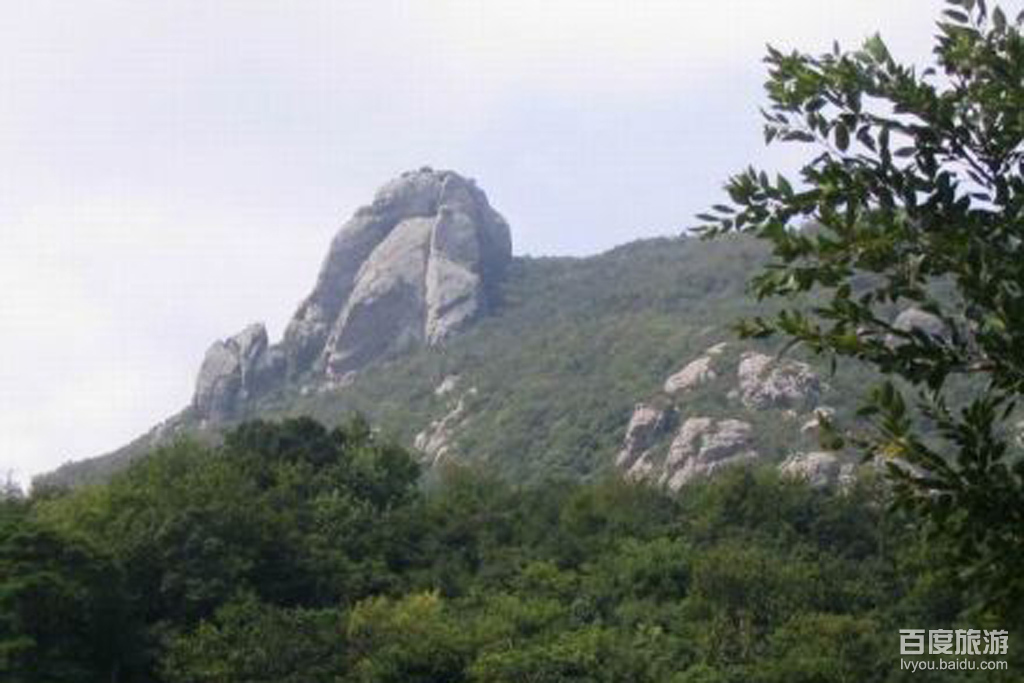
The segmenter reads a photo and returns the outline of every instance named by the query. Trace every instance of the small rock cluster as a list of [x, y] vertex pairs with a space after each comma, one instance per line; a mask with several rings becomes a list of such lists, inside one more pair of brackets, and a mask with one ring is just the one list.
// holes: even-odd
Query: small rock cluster
[[739, 398], [744, 406], [751, 409], [763, 409], [771, 407], [798, 408], [814, 403], [820, 395], [822, 386], [819, 379], [808, 364], [793, 360], [778, 360], [764, 354], [755, 352], [746, 352], [741, 356], [737, 373]]
[[718, 376], [714, 368], [715, 361], [727, 348], [728, 344], [724, 342], [708, 348], [703, 355], [685, 366], [682, 370], [670, 376], [665, 382], [663, 388], [664, 393], [670, 395], [689, 391], [714, 381]]
[[671, 423], [671, 416], [669, 412], [645, 403], [638, 403], [635, 407], [626, 432], [623, 447], [616, 459], [616, 465], [621, 468], [633, 472], [638, 462], [646, 463], [638, 466], [640, 470], [647, 471], [647, 457], [651, 449], [662, 435], [666, 433]]
[[[414, 448], [423, 454], [425, 462], [431, 465], [436, 465], [450, 455], [458, 429], [468, 420], [466, 403], [467, 399], [477, 394], [476, 387], [470, 387], [451, 403], [449, 411], [416, 435], [414, 439]], [[439, 397], [451, 396], [459, 385], [459, 376], [447, 376], [435, 389], [434, 394]]]
[[[735, 377], [735, 386], [727, 395], [736, 404], [737, 415], [751, 411], [775, 410], [781, 419], [791, 420], [808, 410], [799, 429], [794, 425], [795, 438], [815, 436], [823, 420], [830, 419], [834, 412], [830, 407], [816, 405], [826, 387], [808, 364], [790, 359], [781, 359], [751, 351], [743, 352], [736, 361], [726, 359], [727, 343], [712, 346], [666, 379], [661, 396], [654, 400], [637, 404], [627, 427], [622, 447], [615, 463], [630, 478], [649, 481], [676, 491], [695, 479], [709, 476], [726, 467], [755, 463], [764, 458], [753, 423], [737, 416], [716, 418], [705, 415], [688, 415], [686, 405], [688, 395], [721, 379]], [[787, 476], [806, 479], [814, 486], [849, 485], [855, 468], [840, 454], [821, 451], [799, 451], [791, 453], [778, 469]]]

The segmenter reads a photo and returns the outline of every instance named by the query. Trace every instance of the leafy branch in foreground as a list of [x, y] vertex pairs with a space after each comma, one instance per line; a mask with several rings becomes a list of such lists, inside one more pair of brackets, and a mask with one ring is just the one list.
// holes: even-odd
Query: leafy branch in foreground
[[[730, 179], [725, 187], [731, 201], [700, 216], [702, 234], [711, 237], [730, 232], [749, 232], [772, 243], [774, 261], [751, 282], [758, 298], [813, 295], [814, 305], [800, 309], [795, 302], [777, 316], [743, 321], [740, 332], [753, 338], [780, 334], [823, 355], [862, 360], [887, 375], [885, 384], [871, 393], [861, 414], [873, 428], [845, 440], [888, 463], [899, 503], [920, 513], [937, 537], [949, 539], [962, 574], [973, 578], [986, 602], [1012, 609], [1024, 603], [1024, 467], [1011, 430], [1024, 386], [1024, 75], [1023, 12], [1013, 20], [980, 0], [950, 0], [938, 23], [933, 65], [920, 72], [897, 62], [877, 34], [856, 51], [834, 50], [818, 57], [769, 49], [765, 140], [805, 145], [812, 153], [797, 182], [750, 168]], [[934, 324], [929, 328], [896, 324], [893, 311], [912, 307]]]

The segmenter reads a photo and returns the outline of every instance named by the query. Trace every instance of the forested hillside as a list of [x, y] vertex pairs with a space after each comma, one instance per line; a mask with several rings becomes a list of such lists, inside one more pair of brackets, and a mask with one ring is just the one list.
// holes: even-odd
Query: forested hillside
[[190, 406], [111, 456], [69, 465], [37, 481], [28, 496], [9, 484], [0, 490], [0, 680], [16, 683], [620, 683], [1020, 682], [1024, 658], [1024, 459], [1024, 335], [1024, 117], [1024, 19], [977, 0], [946, 0], [929, 69], [902, 65], [877, 34], [856, 51], [810, 55], [769, 48], [765, 139], [814, 147], [794, 179], [750, 167], [731, 178], [695, 237], [640, 241], [586, 259], [513, 257], [510, 229], [472, 179], [425, 167], [389, 182], [337, 233], [314, 287], [274, 344], [260, 322], [209, 346]]
[[1011, 629], [1005, 618], [972, 608], [971, 586], [941, 568], [942, 545], [925, 544], [907, 518], [882, 513], [886, 495], [867, 479], [841, 496], [780, 479], [773, 468], [734, 470], [675, 495], [615, 477], [587, 483], [557, 478], [527, 486], [513, 486], [481, 468], [448, 467], [426, 488], [417, 485], [419, 468], [405, 451], [382, 441], [361, 421], [333, 431], [303, 420], [241, 425], [217, 448], [185, 443], [156, 452], [103, 485], [0, 502], [0, 670], [5, 681], [221, 683], [536, 681], [734, 682], [1015, 680], [1020, 650], [1011, 646], [1010, 677], [986, 672], [927, 675], [899, 670], [898, 629], [911, 626]]
[[[741, 317], [772, 311], [745, 292], [748, 276], [766, 261], [766, 248], [754, 239], [739, 237], [711, 242], [686, 238], [638, 241], [589, 258], [515, 258], [509, 266], [494, 313], [440, 347], [421, 346], [395, 358], [375, 362], [342, 384], [300, 380], [265, 396], [247, 410], [243, 419], [308, 415], [333, 426], [359, 413], [401, 444], [412, 449], [419, 434], [438, 439], [425, 459], [484, 463], [488, 469], [515, 482], [539, 481], [554, 476], [592, 477], [611, 470], [635, 405], [658, 394], [666, 378], [722, 340], [734, 344], [726, 355], [735, 362], [744, 350], [759, 349], [774, 356], [779, 345], [737, 344], [733, 327]], [[751, 410], [726, 397], [737, 381], [733, 370], [730, 377], [687, 394], [679, 416], [739, 417], [753, 425], [753, 440], [768, 461], [781, 462], [796, 446], [814, 447], [797, 439], [800, 421], [780, 410]], [[233, 422], [205, 423], [186, 411], [169, 427], [165, 424], [112, 456], [72, 464], [41, 480], [45, 485], [100, 481], [138, 455], [183, 433], [210, 439]], [[816, 366], [828, 390], [814, 398], [848, 416], [865, 386], [865, 374], [852, 366], [832, 378], [821, 365]]]

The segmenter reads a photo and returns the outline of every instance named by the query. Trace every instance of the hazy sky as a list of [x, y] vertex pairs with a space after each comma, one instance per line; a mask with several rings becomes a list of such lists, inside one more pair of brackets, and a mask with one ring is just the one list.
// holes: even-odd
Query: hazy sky
[[210, 342], [262, 319], [275, 339], [311, 285], [330, 239], [342, 221], [382, 183], [403, 170], [427, 164], [472, 175], [511, 224], [517, 254], [590, 254], [639, 237], [677, 233], [719, 195], [724, 178], [749, 163], [787, 166], [781, 151], [763, 150], [760, 126], [764, 44], [821, 51], [836, 38], [851, 48], [879, 29], [899, 59], [926, 62], [939, 0], [674, 0], [355, 1], [270, 0], [4, 0], [0, 32], [0, 468], [22, 478], [119, 446], [188, 403], [195, 373]]

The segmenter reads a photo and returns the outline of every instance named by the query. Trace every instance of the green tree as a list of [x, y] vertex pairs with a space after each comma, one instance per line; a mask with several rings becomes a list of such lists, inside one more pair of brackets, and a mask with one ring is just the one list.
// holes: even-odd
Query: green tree
[[578, 630], [563, 630], [543, 639], [537, 639], [508, 648], [495, 648], [485, 653], [473, 664], [471, 680], [482, 683], [529, 683], [536, 681], [559, 683], [572, 681], [609, 682], [619, 680], [636, 680], [636, 678], [617, 675], [616, 668], [620, 660], [613, 634], [596, 627], [588, 627]]
[[120, 681], [133, 631], [122, 592], [121, 576], [111, 560], [82, 540], [67, 538], [32, 519], [26, 502], [0, 502], [0, 678], [13, 683], [50, 681], [85, 682], [100, 680]]
[[199, 680], [209, 683], [328, 683], [336, 680], [343, 670], [344, 650], [340, 637], [342, 617], [334, 610], [283, 609], [262, 603], [252, 594], [245, 594], [219, 608], [211, 620], [202, 622], [195, 630], [172, 641], [162, 663], [164, 677], [171, 683], [188, 683]]
[[[288, 628], [311, 629], [319, 624], [318, 610], [340, 608], [375, 593], [393, 589], [408, 541], [395, 513], [417, 499], [417, 464], [402, 450], [376, 440], [363, 422], [331, 430], [306, 418], [275, 423], [251, 422], [228, 434], [221, 448], [184, 442], [156, 451], [105, 485], [32, 500], [33, 510], [11, 524], [15, 540], [32, 530], [35, 517], [56, 540], [38, 551], [37, 566], [74, 568], [66, 539], [84, 539], [125, 576], [118, 592], [141, 622], [142, 642], [132, 644], [132, 655], [153, 678], [170, 644], [174, 659], [168, 672], [178, 680], [247, 680], [247, 671], [259, 669], [263, 653], [284, 664], [302, 657], [303, 648], [282, 638]], [[76, 588], [75, 599], [91, 600], [95, 591], [117, 585], [112, 570], [105, 581]], [[36, 564], [20, 562], [10, 566], [11, 587], [31, 578]], [[218, 663], [218, 656], [237, 644], [239, 657]], [[56, 619], [55, 624], [79, 629], [73, 619]], [[256, 607], [239, 601], [239, 595], [255, 595]], [[29, 505], [14, 501], [2, 503], [13, 509]], [[70, 608], [76, 604], [70, 597], [60, 602]], [[251, 628], [269, 633], [263, 641]], [[115, 628], [95, 632], [118, 633]]]
[[[777, 315], [743, 322], [741, 333], [759, 338], [779, 333], [823, 355], [860, 359], [887, 376], [865, 401], [862, 424], [830, 434], [833, 447], [845, 441], [887, 462], [901, 504], [920, 513], [941, 539], [950, 541], [954, 562], [988, 602], [1010, 610], [1024, 605], [1024, 464], [1009, 432], [1024, 385], [1024, 44], [1021, 34], [1023, 14], [1013, 19], [981, 0], [949, 0], [938, 25], [933, 66], [920, 71], [895, 61], [880, 36], [868, 39], [861, 50], [812, 56], [769, 49], [765, 137], [768, 144], [775, 140], [806, 146], [810, 153], [797, 181], [751, 169], [732, 177], [725, 186], [731, 202], [700, 216], [707, 236], [731, 232], [751, 233], [770, 242], [775, 259], [752, 283], [758, 297], [799, 297]], [[924, 325], [895, 325], [894, 312], [915, 306]]]
[[749, 542], [728, 541], [709, 549], [696, 560], [693, 570], [692, 592], [687, 601], [687, 613], [702, 624], [699, 633], [709, 662], [717, 664], [748, 664], [763, 654], [765, 638], [792, 614], [813, 608], [820, 600], [818, 594], [821, 589], [816, 571], [810, 564]]
[[866, 683], [883, 680], [884, 640], [876, 624], [869, 619], [849, 616], [819, 613], [800, 613], [772, 634], [770, 641], [770, 657], [761, 673], [765, 681], [784, 683]]
[[405, 683], [443, 681], [461, 681], [466, 679], [464, 671], [471, 649], [467, 628], [458, 624], [449, 613], [444, 602], [436, 591], [410, 595], [397, 601], [385, 597], [371, 598], [355, 606], [348, 618], [346, 634], [351, 659], [352, 680], [364, 683]]

